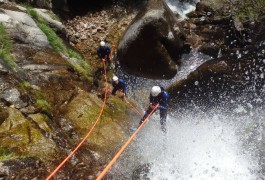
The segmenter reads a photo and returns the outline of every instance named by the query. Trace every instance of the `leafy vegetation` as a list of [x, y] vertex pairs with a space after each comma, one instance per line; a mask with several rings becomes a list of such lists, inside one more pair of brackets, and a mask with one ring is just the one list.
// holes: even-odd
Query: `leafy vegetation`
[[40, 91], [35, 91], [35, 96], [36, 100], [35, 105], [40, 111], [46, 114], [51, 115], [51, 105], [49, 103], [44, 97]]
[[4, 147], [0, 147], [0, 161], [8, 160], [17, 158], [18, 157], [14, 155], [8, 148]]
[[259, 16], [260, 14], [264, 12], [265, 8], [265, 1], [263, 0], [241, 0], [243, 1], [235, 5], [239, 5], [238, 10], [237, 10], [235, 15], [241, 20], [256, 20]]
[[23, 81], [20, 85], [24, 88], [30, 88], [31, 86], [31, 84], [27, 81]]
[[9, 37], [7, 33], [3, 24], [4, 23], [0, 23], [0, 59], [1, 57], [10, 69], [15, 70], [15, 63], [11, 55], [10, 56], [13, 47], [12, 46], [12, 42]]
[[61, 38], [57, 36], [57, 35], [54, 30], [50, 27], [49, 26], [47, 21], [43, 18], [38, 15], [36, 11], [31, 8], [28, 8], [28, 12], [37, 22], [38, 27], [46, 34], [47, 38], [51, 45], [55, 50], [56, 52], [61, 53], [69, 57], [77, 58], [76, 59], [80, 62], [78, 63], [69, 62], [72, 67], [77, 71], [84, 76], [88, 78], [90, 78], [89, 73], [91, 71], [90, 68], [83, 58], [80, 54], [71, 49], [66, 46]]

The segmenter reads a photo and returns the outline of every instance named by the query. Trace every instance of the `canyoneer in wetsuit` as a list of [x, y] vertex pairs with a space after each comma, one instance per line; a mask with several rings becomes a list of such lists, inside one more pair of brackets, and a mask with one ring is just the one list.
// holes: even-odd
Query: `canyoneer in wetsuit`
[[107, 63], [107, 67], [110, 67], [111, 63], [111, 56], [110, 58], [111, 53], [111, 49], [110, 47], [106, 45], [104, 41], [102, 41], [101, 40], [100, 45], [97, 49], [97, 54], [98, 56], [101, 60], [106, 62]]
[[162, 131], [165, 133], [167, 132], [166, 126], [167, 112], [169, 97], [168, 93], [167, 93], [163, 87], [157, 86], [153, 86], [150, 93], [149, 100], [150, 101], [149, 106], [141, 120], [139, 124], [139, 127], [147, 117], [153, 110], [153, 107], [154, 109], [159, 102], [158, 110], [159, 109], [160, 111], [160, 122]]
[[120, 80], [117, 76], [113, 76], [112, 81], [113, 79], [112, 84], [113, 88], [112, 93], [112, 95], [116, 95], [122, 98], [124, 98], [126, 94], [126, 86], [125, 82], [121, 79]]

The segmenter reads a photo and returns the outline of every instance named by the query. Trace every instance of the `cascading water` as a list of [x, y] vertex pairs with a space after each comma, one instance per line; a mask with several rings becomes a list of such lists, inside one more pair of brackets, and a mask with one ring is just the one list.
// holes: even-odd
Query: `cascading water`
[[[244, 95], [241, 100], [229, 114], [224, 113], [223, 109], [214, 108], [206, 112], [200, 112], [200, 107], [197, 107], [196, 112], [192, 110], [188, 110], [179, 114], [173, 111], [168, 117], [167, 122], [168, 132], [166, 136], [161, 131], [159, 119], [159, 113], [155, 113], [136, 137], [134, 142], [128, 148], [113, 167], [110, 173], [115, 179], [165, 179], [170, 180], [179, 179], [183, 180], [190, 179], [198, 180], [205, 179], [225, 180], [223, 179], [250, 180], [263, 179], [264, 177], [261, 170], [263, 146], [263, 131], [265, 114], [262, 107], [256, 108], [250, 104], [254, 101], [260, 101], [259, 97], [251, 100]], [[129, 89], [129, 97], [137, 101], [139, 105], [147, 106], [150, 87], [157, 84], [167, 86], [179, 78], [183, 78], [198, 66], [210, 58], [193, 51], [186, 59], [184, 68], [180, 70], [179, 75], [171, 80], [165, 81], [153, 80], [126, 75], [120, 71], [121, 78], [126, 78], [129, 87], [134, 89]], [[134, 124], [138, 124], [140, 117], [136, 115]], [[146, 165], [148, 170], [144, 168]]]
[[148, 164], [150, 169], [146, 172], [139, 172], [134, 179], [164, 179], [172, 180], [177, 179], [215, 179], [219, 180], [230, 179], [247, 180], [262, 179], [262, 175], [258, 174], [259, 170], [259, 153], [260, 149], [259, 145], [263, 139], [262, 129], [259, 129], [261, 119], [265, 114], [253, 111], [258, 114], [255, 121], [249, 118], [249, 114], [241, 115], [237, 117], [233, 117], [218, 112], [214, 110], [211, 112], [196, 114], [185, 114], [177, 115], [173, 114], [168, 117], [168, 134], [164, 137], [159, 126], [158, 116], [154, 116], [142, 130], [134, 142], [124, 154], [119, 161], [114, 167], [111, 172], [115, 177], [123, 179], [129, 179], [133, 177], [133, 172], [142, 165]]
[[[264, 119], [265, 115], [263, 102], [259, 107], [251, 105], [255, 102], [262, 102], [262, 98], [257, 96], [251, 99], [246, 95], [242, 95], [241, 99], [234, 107], [213, 108], [206, 112], [200, 111], [200, 107], [196, 107], [196, 111], [190, 109], [180, 113], [174, 110], [168, 115], [167, 124], [168, 132], [165, 136], [161, 131], [159, 119], [159, 113], [154, 113], [148, 122], [139, 133], [131, 144], [122, 155], [117, 162], [112, 168], [108, 175], [113, 179], [136, 179], [173, 180], [177, 179], [184, 180], [189, 179], [200, 180], [204, 179], [225, 180], [251, 180], [264, 179], [264, 161], [263, 157], [265, 153], [264, 148]], [[189, 55], [183, 56], [182, 68], [179, 71], [177, 76], [170, 80], [154, 80], [128, 75], [122, 69], [118, 69], [117, 74], [128, 83], [128, 97], [136, 101], [141, 108], [145, 108], [148, 103], [148, 99], [150, 88], [154, 85], [161, 85], [166, 87], [177, 80], [185, 78], [188, 74], [210, 58], [199, 53], [194, 49]], [[139, 123], [141, 117], [135, 115], [135, 126]], [[180, 2], [168, 0], [169, 5]], [[231, 108], [229, 112], [222, 110]], [[265, 90], [263, 86], [263, 94]]]
[[188, 1], [169, 0], [165, 0], [170, 8], [174, 13], [178, 13], [180, 15], [184, 18], [186, 18], [186, 14], [195, 10], [196, 3], [200, 1], [198, 0], [192, 0], [188, 2]]

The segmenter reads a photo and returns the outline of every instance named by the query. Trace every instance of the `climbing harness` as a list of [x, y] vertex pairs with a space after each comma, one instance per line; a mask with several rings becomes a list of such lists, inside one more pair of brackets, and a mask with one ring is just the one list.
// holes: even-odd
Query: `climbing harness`
[[[105, 90], [104, 95], [104, 99], [102, 107], [98, 117], [94, 124], [90, 130], [83, 139], [69, 155], [57, 166], [57, 168], [45, 179], [48, 180], [57, 173], [62, 166], [73, 156], [82, 145], [92, 132], [96, 126], [99, 121], [101, 116], [102, 116], [102, 112], [103, 113], [107, 98], [107, 90], [108, 88], [106, 87]], [[104, 76], [106, 84], [106, 85], [107, 87], [108, 86], [107, 83], [106, 66], [105, 61], [103, 61], [104, 71]]]
[[111, 167], [117, 160], [118, 158], [122, 153], [128, 145], [129, 145], [132, 140], [141, 129], [147, 121], [148, 119], [153, 113], [158, 108], [159, 104], [157, 104], [150, 113], [145, 119], [142, 123], [137, 129], [126, 142], [116, 154], [114, 157], [105, 168], [97, 178], [96, 180], [101, 180], [105, 175]]

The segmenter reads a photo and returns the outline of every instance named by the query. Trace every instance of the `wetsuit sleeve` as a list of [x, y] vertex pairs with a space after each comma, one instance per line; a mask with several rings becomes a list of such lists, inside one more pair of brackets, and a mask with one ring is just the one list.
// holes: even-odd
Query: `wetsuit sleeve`
[[167, 109], [169, 98], [169, 96], [167, 92], [163, 92], [162, 97], [162, 99], [159, 105], [158, 109]]
[[123, 80], [120, 80], [120, 83], [122, 83], [123, 89], [122, 88], [124, 94], [125, 92], [126, 94], [126, 86], [127, 86]]
[[150, 94], [149, 97], [149, 102], [153, 104], [154, 105], [158, 103], [156, 102], [154, 97]]

